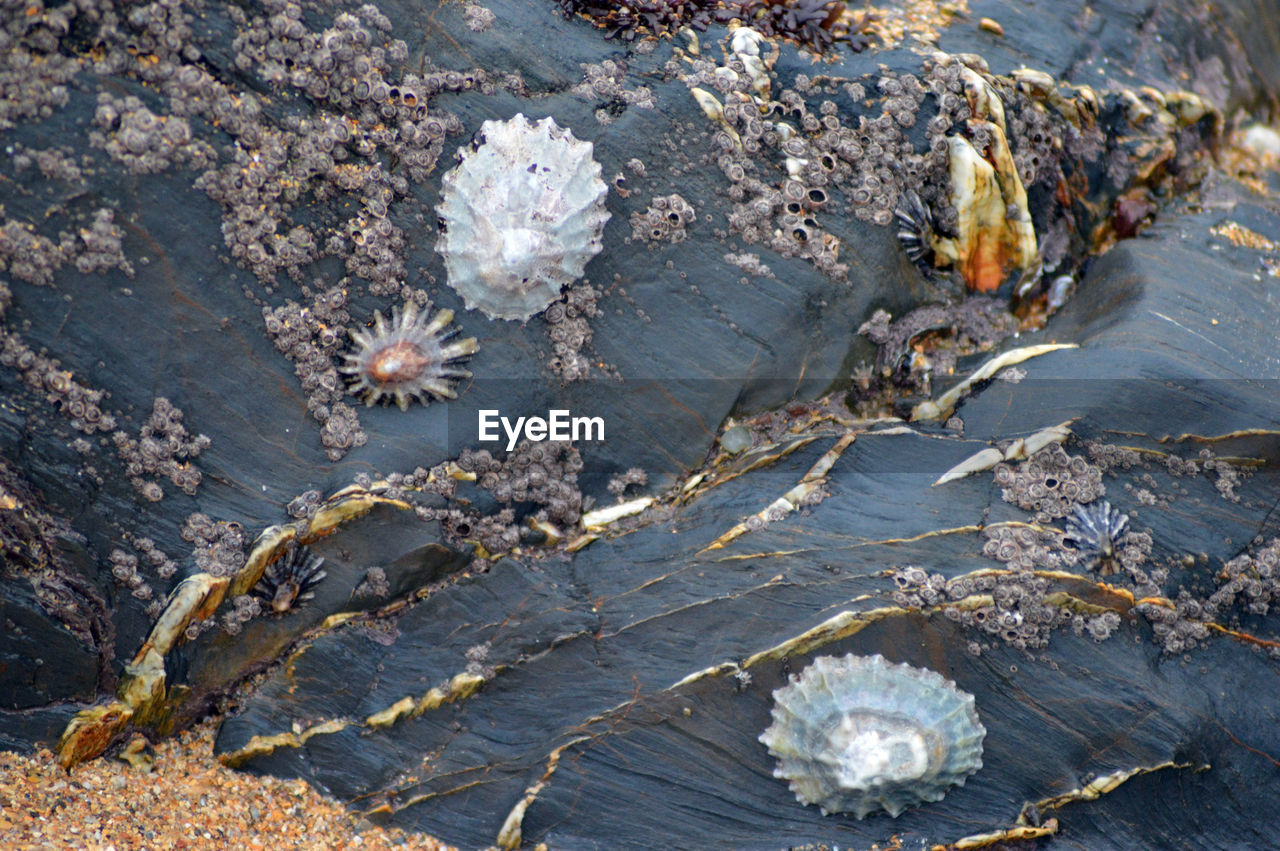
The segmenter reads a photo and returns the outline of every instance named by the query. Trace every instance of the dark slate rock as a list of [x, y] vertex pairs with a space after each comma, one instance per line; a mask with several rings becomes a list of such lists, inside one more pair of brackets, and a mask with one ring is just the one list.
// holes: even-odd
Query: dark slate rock
[[[1058, 844], [1161, 844], [1201, 831], [1223, 845], [1260, 843], [1256, 818], [1275, 797], [1273, 702], [1251, 684], [1275, 676], [1273, 659], [1223, 636], [1185, 658], [1162, 656], [1145, 619], [1130, 612], [1116, 636], [1100, 645], [1062, 630], [1033, 658], [996, 640], [977, 657], [966, 646], [981, 637], [938, 614], [895, 616], [815, 650], [753, 664], [749, 683], [720, 672], [674, 685], [713, 665], [737, 664], [839, 614], [892, 605], [890, 567], [913, 564], [953, 577], [998, 564], [983, 555], [982, 524], [1026, 520], [985, 473], [935, 489], [936, 476], [983, 447], [1073, 418], [1076, 435], [1194, 457], [1200, 449], [1267, 460], [1224, 501], [1208, 475], [1176, 479], [1158, 466], [1108, 476], [1108, 498], [1155, 539], [1156, 559], [1198, 556], [1165, 590], [1208, 594], [1223, 563], [1274, 532], [1276, 402], [1273, 310], [1252, 253], [1214, 250], [1206, 229], [1223, 218], [1212, 209], [1170, 217], [1091, 264], [1077, 296], [1045, 329], [1015, 342], [1077, 341], [1082, 346], [1027, 362], [1022, 382], [993, 381], [958, 408], [963, 434], [922, 424], [914, 433], [861, 433], [830, 470], [822, 501], [711, 550], [712, 543], [795, 485], [840, 436], [829, 431], [774, 462], [658, 510], [637, 531], [604, 536], [572, 555], [482, 562], [445, 545], [440, 525], [385, 505], [312, 545], [329, 574], [313, 600], [281, 616], [251, 620], [236, 637], [212, 630], [166, 658], [170, 706], [160, 729], [179, 726], [292, 648], [222, 728], [217, 747], [253, 770], [306, 778], [377, 816], [469, 846], [489, 845], [527, 789], [546, 778], [524, 815], [523, 839], [569, 848], [672, 845], [771, 847], [805, 842], [868, 843], [891, 835], [944, 841], [1010, 824], [1024, 803], [1078, 787], [1090, 777], [1172, 761], [1192, 765], [1136, 778], [1098, 801], [1063, 806]], [[213, 439], [196, 464], [205, 477], [196, 497], [168, 484], [162, 503], [141, 500], [109, 444], [94, 436], [82, 453], [64, 419], [12, 369], [0, 369], [0, 452], [15, 468], [0, 481], [42, 514], [53, 554], [42, 566], [6, 556], [0, 605], [7, 627], [0, 653], [0, 746], [51, 742], [74, 710], [106, 696], [153, 624], [144, 604], [111, 577], [108, 553], [144, 535], [180, 564], [177, 576], [153, 583], [158, 597], [196, 568], [181, 526], [193, 511], [242, 524], [248, 536], [287, 519], [285, 504], [307, 489], [330, 494], [356, 479], [433, 465], [474, 446], [477, 410], [531, 415], [555, 406], [606, 417], [608, 441], [583, 447], [582, 489], [603, 504], [611, 475], [638, 465], [656, 494], [705, 462], [724, 420], [825, 394], [874, 353], [855, 331], [875, 307], [898, 315], [940, 294], [908, 262], [891, 231], [824, 214], [823, 226], [845, 243], [850, 282], [828, 280], [809, 263], [753, 246], [777, 277], [748, 277], [721, 259], [740, 242], [722, 239], [729, 186], [711, 157], [711, 128], [682, 83], [662, 72], [679, 38], [644, 55], [542, 5], [501, 0], [490, 33], [470, 33], [460, 4], [382, 6], [411, 52], [405, 66], [520, 71], [528, 94], [442, 93], [431, 101], [460, 119], [435, 172], [389, 214], [405, 230], [408, 283], [426, 288], [481, 345], [460, 399], [450, 404], [359, 410], [369, 442], [337, 463], [327, 460], [295, 371], [264, 336], [261, 309], [300, 296], [283, 278], [272, 291], [227, 258], [220, 207], [194, 186], [190, 167], [132, 176], [84, 140], [100, 94], [131, 95], [164, 114], [160, 90], [127, 75], [78, 74], [66, 107], [7, 132], [6, 142], [32, 149], [68, 144], [87, 169], [85, 187], [33, 180], [3, 163], [4, 211], [54, 240], [110, 206], [136, 274], [57, 271], [52, 288], [1, 278], [14, 295], [3, 322], [109, 399], [134, 435], [159, 395], [184, 410], [186, 426]], [[624, 173], [629, 196], [611, 191], [604, 249], [586, 275], [603, 293], [588, 355], [617, 374], [565, 385], [548, 371], [547, 322], [501, 323], [464, 311], [434, 250], [439, 179], [486, 118], [551, 115], [593, 144], [606, 181]], [[888, 819], [825, 818], [794, 801], [756, 737], [768, 722], [770, 694], [815, 653], [875, 652], [940, 671], [974, 694], [989, 732], [984, 770], [939, 803]], [[998, 74], [1025, 63], [1072, 82], [1190, 86], [1231, 111], [1273, 99], [1277, 29], [1252, 1], [1193, 17], [1181, 2], [1142, 10], [1093, 6], [1092, 29], [1070, 39], [1082, 5], [974, 3], [974, 12], [1004, 21], [1004, 40], [962, 24], [943, 35], [943, 49], [983, 53]], [[270, 96], [264, 108], [275, 119], [324, 111], [235, 67], [229, 6], [192, 21], [205, 65], [232, 88]], [[678, 191], [698, 210], [685, 243], [653, 247], [630, 240], [629, 214]], [[626, 58], [626, 85], [652, 88], [656, 110], [579, 99], [582, 64]], [[920, 67], [914, 52], [846, 53], [822, 72], [847, 77]], [[1101, 172], [1084, 174], [1095, 211], [1077, 212], [1078, 250], [1118, 191]], [[298, 219], [338, 230], [349, 212], [345, 198], [298, 212]], [[818, 68], [787, 46], [776, 69], [782, 84]], [[1240, 203], [1231, 216], [1268, 233], [1277, 225], [1267, 207]], [[74, 616], [41, 598], [35, 568], [47, 568]], [[369, 567], [386, 570], [388, 598], [355, 596]], [[389, 304], [353, 286], [353, 323]], [[326, 257], [305, 270], [327, 286], [344, 276], [341, 262]], [[1269, 637], [1274, 617], [1256, 615], [1233, 625]], [[196, 135], [222, 148], [232, 137], [193, 119]], [[407, 698], [424, 702], [417, 713], [373, 723]], [[1151, 794], [1179, 803], [1167, 811], [1135, 804]], [[1053, 200], [1043, 191], [1031, 199], [1041, 225]], [[1244, 429], [1264, 430], [1223, 441], [1190, 440]], [[1168, 502], [1148, 507], [1136, 494], [1144, 486]], [[459, 493], [486, 508], [485, 495], [464, 485]], [[724, 30], [701, 37], [710, 56]]]

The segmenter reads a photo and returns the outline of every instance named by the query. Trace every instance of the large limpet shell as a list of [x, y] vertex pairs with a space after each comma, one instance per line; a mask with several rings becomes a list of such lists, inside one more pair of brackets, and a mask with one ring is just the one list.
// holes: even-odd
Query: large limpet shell
[[480, 132], [483, 142], [475, 150], [461, 149], [461, 162], [442, 179], [442, 202], [436, 207], [445, 227], [435, 249], [444, 257], [449, 285], [462, 296], [468, 309], [479, 309], [494, 319], [526, 320], [558, 298], [562, 287], [582, 276], [586, 265], [602, 248], [601, 234], [610, 215], [603, 202], [608, 189], [600, 178], [601, 166], [594, 160], [592, 143], [580, 141], [548, 117], [532, 124], [519, 113], [507, 121], [484, 121]]
[[981, 768], [982, 743], [986, 732], [978, 718], [972, 697], [935, 672], [889, 662], [880, 656], [850, 656], [819, 656], [788, 685], [774, 691], [773, 723], [758, 738], [779, 761], [773, 775], [788, 780], [800, 803], [819, 805], [824, 815], [846, 811], [860, 819], [881, 809], [894, 817], [916, 804], [941, 800], [952, 785], [963, 785], [966, 777]]

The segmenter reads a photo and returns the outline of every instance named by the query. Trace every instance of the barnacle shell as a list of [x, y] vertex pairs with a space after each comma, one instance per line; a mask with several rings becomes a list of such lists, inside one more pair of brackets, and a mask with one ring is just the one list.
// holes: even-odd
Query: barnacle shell
[[959, 237], [935, 239], [933, 247], [944, 258], [959, 267], [969, 289], [989, 293], [999, 287], [1011, 269], [1032, 270], [1038, 265], [1036, 237], [1028, 209], [1025, 190], [1017, 173], [1004, 134], [997, 124], [973, 120], [971, 126], [985, 126], [992, 141], [986, 158], [963, 136], [948, 137], [952, 191], [951, 201], [957, 212]]
[[442, 178], [442, 202], [436, 207], [445, 227], [435, 249], [444, 256], [449, 285], [461, 295], [469, 309], [479, 309], [494, 319], [527, 320], [558, 298], [562, 287], [581, 277], [588, 261], [600, 252], [603, 227], [610, 215], [603, 204], [607, 190], [591, 143], [579, 141], [549, 118], [532, 123], [519, 113], [507, 121], [484, 121], [480, 133], [484, 142], [473, 150], [460, 150], [461, 163]]
[[791, 684], [774, 691], [773, 724], [758, 738], [779, 761], [773, 775], [788, 780], [800, 803], [819, 805], [824, 815], [847, 811], [860, 819], [881, 808], [894, 817], [915, 804], [941, 800], [952, 784], [963, 785], [966, 777], [981, 767], [982, 742], [986, 732], [974, 710], [974, 698], [935, 672], [892, 663], [878, 655], [863, 657], [850, 654], [844, 657], [818, 656]]

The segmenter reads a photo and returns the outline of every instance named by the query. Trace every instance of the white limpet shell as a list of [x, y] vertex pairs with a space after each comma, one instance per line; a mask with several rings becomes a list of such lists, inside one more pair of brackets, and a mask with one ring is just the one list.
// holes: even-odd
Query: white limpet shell
[[602, 250], [602, 230], [610, 215], [603, 202], [607, 192], [591, 143], [578, 140], [549, 117], [532, 123], [519, 113], [507, 121], [485, 120], [478, 135], [484, 140], [477, 148], [459, 150], [460, 163], [442, 179], [442, 199], [436, 208], [445, 225], [435, 249], [444, 257], [449, 285], [462, 296], [468, 309], [479, 309], [492, 318], [523, 321], [540, 312], [558, 298], [563, 287], [582, 276], [587, 263]]
[[916, 804], [941, 800], [952, 785], [963, 785], [966, 777], [981, 768], [982, 743], [986, 732], [978, 718], [972, 697], [935, 672], [889, 662], [880, 656], [818, 657], [788, 685], [774, 691], [773, 724], [758, 738], [779, 761], [773, 776], [788, 780], [800, 803], [819, 806], [824, 815], [849, 812], [860, 819], [882, 809], [894, 817]]

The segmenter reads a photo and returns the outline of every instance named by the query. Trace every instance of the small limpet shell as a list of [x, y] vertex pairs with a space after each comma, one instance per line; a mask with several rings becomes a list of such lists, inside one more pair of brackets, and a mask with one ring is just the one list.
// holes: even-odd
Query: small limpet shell
[[442, 178], [442, 200], [436, 208], [445, 226], [435, 249], [444, 257], [449, 285], [462, 296], [468, 309], [478, 309], [494, 319], [527, 320], [558, 299], [562, 288], [582, 276], [587, 263], [602, 250], [602, 230], [610, 215], [603, 202], [607, 191], [590, 142], [580, 141], [548, 117], [532, 124], [520, 113], [508, 121], [484, 121], [479, 135], [484, 140], [475, 150], [460, 149], [460, 164]]
[[894, 817], [916, 804], [941, 800], [952, 785], [963, 785], [966, 777], [981, 768], [982, 743], [986, 732], [975, 711], [974, 698], [935, 672], [892, 663], [879, 656], [850, 656], [817, 658], [788, 685], [774, 691], [773, 724], [758, 738], [779, 761], [773, 776], [788, 780], [800, 803], [819, 805], [824, 815], [846, 811], [860, 819], [881, 809]]

